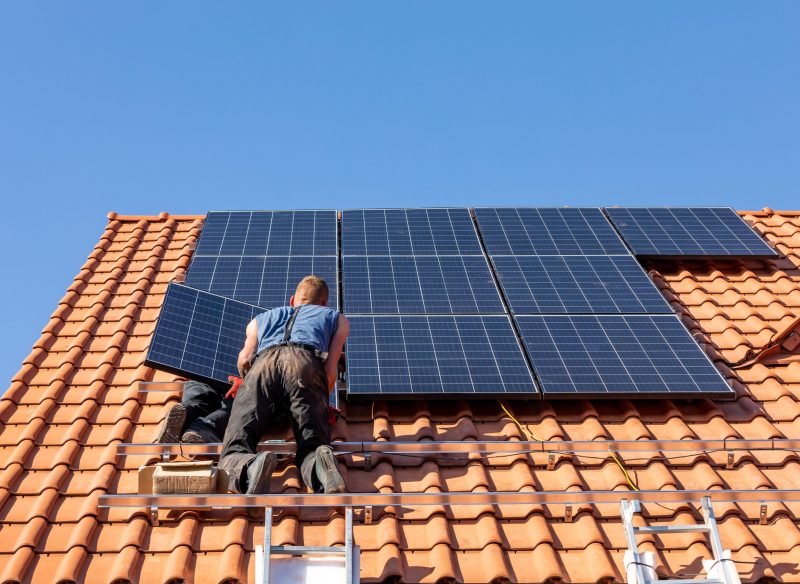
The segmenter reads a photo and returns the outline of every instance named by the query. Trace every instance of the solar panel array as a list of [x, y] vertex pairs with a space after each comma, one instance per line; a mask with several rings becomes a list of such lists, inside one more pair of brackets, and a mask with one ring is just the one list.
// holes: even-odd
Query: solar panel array
[[315, 274], [324, 278], [330, 287], [329, 301], [332, 306], [338, 306], [338, 266], [337, 243], [338, 235], [337, 212], [333, 210], [299, 210], [286, 211], [209, 212], [207, 217], [185, 280], [187, 285], [255, 305], [267, 309], [285, 305], [301, 279], [306, 275]]
[[561, 397], [621, 396], [636, 397], [699, 395], [732, 396], [732, 391], [674, 314], [662, 295], [627, 248], [600, 209], [522, 209], [487, 208], [475, 210], [478, 225], [499, 281], [521, 335], [544, 396]]
[[493, 260], [499, 279], [514, 314], [654, 313], [671, 313], [671, 308], [635, 259], [630, 256], [517, 256], [494, 256]]
[[347, 210], [342, 213], [342, 252], [344, 308], [351, 320], [351, 333], [347, 343], [348, 393], [353, 395], [488, 394], [538, 395], [535, 384], [496, 285], [468, 208], [435, 209]]
[[764, 257], [777, 257], [777, 253], [756, 233], [752, 230], [734, 210], [728, 207], [716, 208], [629, 208], [609, 207], [604, 210], [632, 250], [637, 255], [700, 257], [749, 256]]
[[337, 215], [335, 210], [297, 210], [293, 211], [221, 211], [208, 213], [193, 256], [298, 256], [337, 256]]
[[238, 375], [236, 365], [238, 353], [242, 348], [247, 324], [262, 310], [258, 307], [175, 283], [170, 283], [167, 290], [145, 364], [152, 367], [165, 370], [215, 384], [227, 384], [228, 375]]
[[[600, 209], [483, 208], [474, 210], [450, 209], [343, 210], [340, 224], [335, 211], [213, 212], [208, 215], [184, 285], [170, 284], [147, 358], [148, 365], [211, 382], [224, 383], [234, 373], [247, 322], [261, 310], [285, 304], [301, 278], [313, 272], [327, 279], [334, 299], [341, 277], [343, 306], [352, 323], [347, 347], [348, 393], [357, 396], [401, 396], [610, 397], [732, 397], [733, 391], [689, 334]], [[616, 222], [638, 218], [632, 235], [620, 228], [630, 245], [640, 233], [669, 251], [676, 249], [698, 256], [664, 217], [677, 219], [699, 248], [717, 256], [722, 243], [729, 254], [758, 255], [758, 245], [744, 235], [756, 237], [730, 209], [640, 210], [612, 209], [608, 215]], [[700, 225], [714, 237], [706, 240], [698, 234]], [[658, 228], [672, 239], [668, 248]], [[643, 220], [645, 210], [656, 223]]]
[[596, 208], [476, 208], [474, 212], [489, 255], [601, 255], [628, 254], [628, 250], [600, 209]]
[[208, 291], [267, 309], [285, 305], [302, 278], [310, 274], [314, 274], [324, 278], [329, 285], [331, 302], [335, 307], [337, 295], [337, 258], [326, 256], [281, 256], [277, 257], [223, 256], [199, 256], [194, 258], [185, 278], [185, 285]]
[[492, 395], [533, 397], [538, 394], [509, 320], [508, 316], [350, 316], [351, 331], [348, 343], [348, 394], [390, 396], [416, 394], [458, 396]]
[[550, 316], [518, 316], [517, 320], [526, 346], [546, 395], [553, 397], [579, 396], [583, 398], [622, 395], [641, 397], [655, 396], [686, 397], [729, 397], [733, 392], [676, 316], [664, 315]]

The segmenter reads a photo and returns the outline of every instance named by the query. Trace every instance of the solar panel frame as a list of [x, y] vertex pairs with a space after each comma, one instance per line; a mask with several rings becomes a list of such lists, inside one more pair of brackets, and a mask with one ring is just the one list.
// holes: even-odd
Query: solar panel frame
[[398, 255], [404, 256], [469, 255], [483, 255], [477, 231], [468, 208], [399, 208], [395, 209], [351, 209], [342, 211], [341, 226], [341, 256]]
[[703, 397], [733, 400], [735, 393], [676, 316], [664, 315], [519, 315], [516, 319], [526, 351], [532, 363], [544, 398], [690, 398]]
[[347, 256], [343, 258], [343, 286], [344, 310], [349, 314], [505, 314], [505, 308], [485, 256]]
[[490, 256], [503, 255], [624, 255], [630, 252], [600, 208], [565, 207], [561, 208], [514, 207], [481, 207], [473, 210], [483, 241]]
[[194, 252], [193, 257], [222, 255], [243, 256], [338, 256], [338, 218], [336, 210], [280, 210], [274, 211], [212, 211], [207, 214], [200, 237]]
[[339, 262], [335, 256], [196, 256], [193, 260], [184, 282], [188, 286], [207, 291], [266, 309], [286, 305], [301, 279], [310, 274], [315, 274], [325, 279], [329, 287], [329, 304], [338, 308]]
[[[540, 395], [508, 315], [453, 316], [435, 315], [350, 315], [351, 330], [347, 345], [348, 373], [348, 396], [360, 397], [405, 398], [416, 395], [450, 397], [536, 397]], [[415, 348], [409, 354], [409, 346]]]
[[663, 296], [632, 255], [609, 256], [517, 256], [492, 256], [492, 262], [500, 284], [513, 314], [645, 314], [674, 313]]
[[236, 363], [238, 355], [244, 343], [246, 326], [258, 313], [263, 312], [262, 308], [173, 282], [168, 285], [157, 323], [145, 361], [145, 365], [161, 370], [198, 380], [220, 387], [229, 384], [227, 375], [238, 375]]
[[730, 207], [686, 207], [682, 208], [660, 207], [607, 207], [603, 210], [636, 256], [653, 256], [698, 258], [755, 257], [776, 258], [779, 254], [765, 241]]

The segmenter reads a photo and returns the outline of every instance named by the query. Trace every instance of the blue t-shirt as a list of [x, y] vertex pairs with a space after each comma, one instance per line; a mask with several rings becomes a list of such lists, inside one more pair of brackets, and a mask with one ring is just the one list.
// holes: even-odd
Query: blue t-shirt
[[294, 310], [301, 310], [295, 320], [289, 340], [294, 343], [299, 343], [312, 346], [324, 353], [328, 352], [330, 342], [337, 329], [340, 311], [328, 307], [311, 304], [293, 308], [289, 306], [280, 307], [266, 311], [256, 316], [256, 320], [258, 332], [258, 353], [283, 341], [285, 327]]

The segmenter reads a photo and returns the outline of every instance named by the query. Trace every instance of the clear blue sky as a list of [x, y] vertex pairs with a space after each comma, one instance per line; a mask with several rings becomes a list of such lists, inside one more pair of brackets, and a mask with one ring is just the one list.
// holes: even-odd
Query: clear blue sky
[[0, 392], [17, 369], [104, 229], [106, 213], [205, 213], [208, 209], [458, 205], [729, 205], [739, 208], [800, 208], [800, 2], [320, 2], [86, 2], [4, 2], [0, 7], [0, 192], [4, 200], [0, 227], [4, 281], [0, 291], [1, 352]]

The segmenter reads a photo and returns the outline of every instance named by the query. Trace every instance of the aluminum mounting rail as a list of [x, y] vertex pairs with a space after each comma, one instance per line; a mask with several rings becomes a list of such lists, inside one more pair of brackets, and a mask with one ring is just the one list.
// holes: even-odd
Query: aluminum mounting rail
[[[424, 455], [474, 454], [554, 453], [559, 454], [599, 452], [606, 453], [610, 450], [621, 453], [640, 452], [702, 452], [715, 451], [726, 452], [752, 450], [757, 451], [800, 451], [800, 439], [724, 439], [720, 440], [607, 440], [585, 441], [438, 441], [392, 442], [388, 441], [372, 442], [335, 442], [331, 444], [335, 452], [342, 454], [391, 454]], [[221, 449], [221, 443], [187, 444], [119, 443], [116, 452], [122, 455], [218, 455]], [[268, 441], [259, 443], [258, 449], [290, 454], [295, 453], [295, 442]]]
[[168, 495], [113, 494], [99, 496], [99, 507], [129, 507], [209, 509], [239, 507], [363, 507], [453, 505], [476, 505], [499, 504], [507, 505], [558, 504], [570, 505], [591, 504], [619, 504], [624, 499], [638, 500], [643, 503], [653, 502], [661, 504], [695, 502], [704, 497], [712, 497], [714, 502], [729, 502], [782, 503], [790, 501], [800, 501], [800, 490], [652, 490], [630, 491], [574, 491], [468, 492], [405, 493], [285, 494], [247, 495], [234, 494], [186, 495], [182, 494]]

